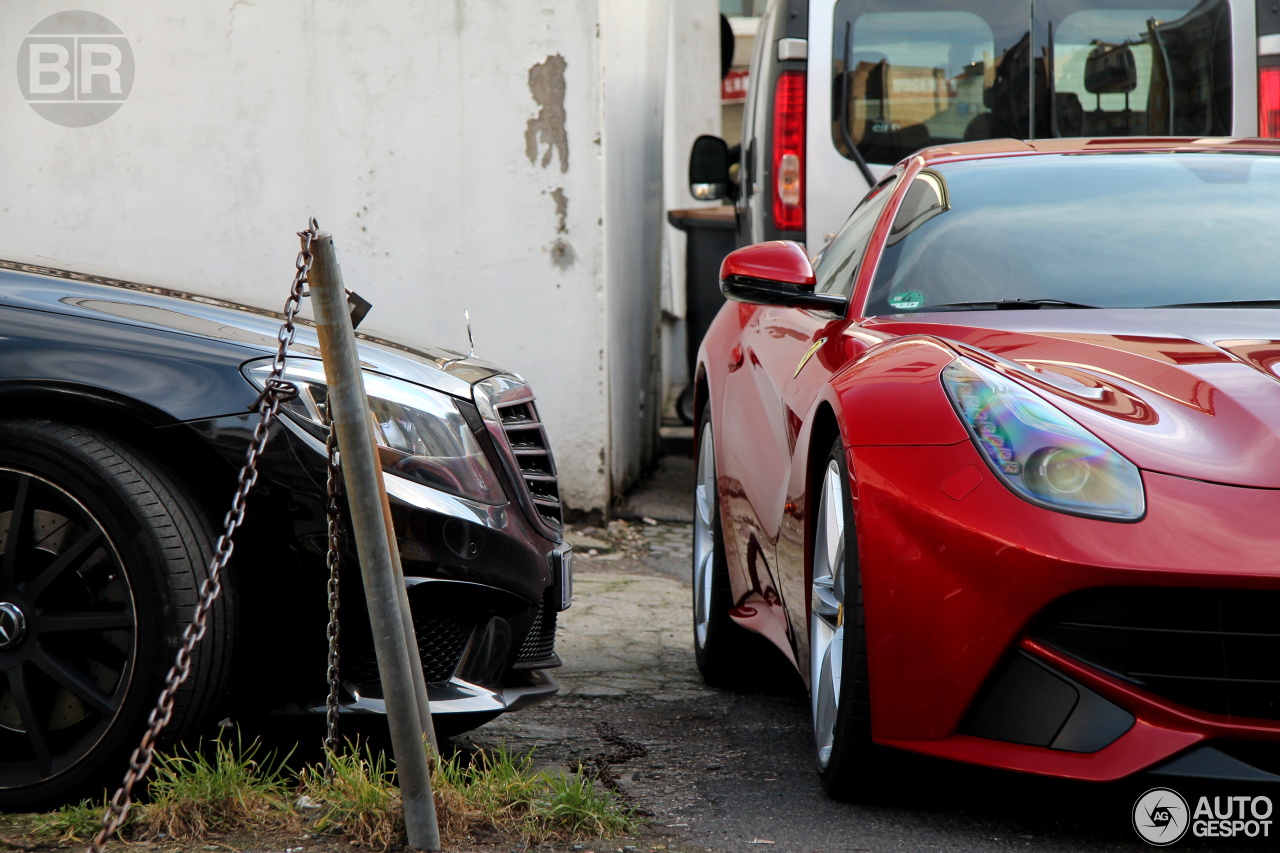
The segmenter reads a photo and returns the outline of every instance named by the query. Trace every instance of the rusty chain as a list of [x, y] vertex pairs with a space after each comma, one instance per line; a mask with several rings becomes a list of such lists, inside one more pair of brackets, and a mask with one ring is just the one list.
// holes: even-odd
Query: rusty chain
[[341, 474], [335, 429], [326, 404], [325, 419], [329, 427], [326, 443], [328, 462], [326, 490], [327, 494], [328, 545], [326, 558], [329, 571], [327, 590], [328, 596], [329, 620], [327, 629], [328, 649], [328, 667], [327, 671], [329, 690], [326, 706], [326, 737], [324, 743], [326, 750], [325, 779], [333, 780], [333, 757], [337, 753], [339, 744], [338, 717], [341, 686], [339, 640], [340, 629], [339, 614], [339, 579], [341, 536], [341, 497], [340, 492]]
[[278, 347], [262, 392], [251, 408], [262, 415], [248, 448], [231, 506], [224, 519], [224, 531], [217, 542], [192, 620], [183, 632], [181, 646], [167, 675], [159, 698], [148, 718], [148, 726], [132, 755], [121, 786], [115, 791], [103, 816], [101, 829], [89, 848], [90, 853], [102, 853], [108, 840], [125, 822], [131, 803], [132, 790], [148, 771], [153, 760], [157, 737], [171, 719], [176, 692], [190, 674], [192, 654], [196, 645], [204, 637], [208, 612], [222, 591], [220, 577], [235, 548], [231, 538], [244, 519], [246, 500], [257, 480], [257, 463], [266, 446], [270, 424], [278, 414], [281, 404], [297, 395], [297, 388], [283, 379], [287, 351], [296, 336], [295, 319], [305, 293], [305, 285], [312, 261], [311, 245], [319, 230], [317, 220], [310, 218], [307, 229], [297, 233], [302, 243], [295, 264], [295, 273], [284, 311], [284, 321], [278, 333]]

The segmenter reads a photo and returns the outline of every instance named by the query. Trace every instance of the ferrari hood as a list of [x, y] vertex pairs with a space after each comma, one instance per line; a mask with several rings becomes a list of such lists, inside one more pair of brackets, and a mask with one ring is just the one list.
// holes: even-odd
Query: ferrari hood
[[923, 334], [946, 340], [960, 353], [1014, 364], [1015, 375], [1142, 469], [1207, 481], [1253, 487], [1280, 488], [1280, 309], [1172, 309], [1052, 310], [953, 312], [874, 318], [863, 327], [893, 336]]

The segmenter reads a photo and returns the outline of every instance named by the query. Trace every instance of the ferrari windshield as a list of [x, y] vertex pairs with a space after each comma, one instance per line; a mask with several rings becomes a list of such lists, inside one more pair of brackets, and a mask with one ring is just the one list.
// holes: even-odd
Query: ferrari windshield
[[1017, 156], [948, 163], [924, 170], [911, 186], [897, 212], [869, 294], [864, 316], [949, 310], [1128, 308], [1221, 304], [1225, 307], [1280, 307], [1280, 267], [1273, 248], [1280, 229], [1280, 156], [1231, 152], [1123, 152]]

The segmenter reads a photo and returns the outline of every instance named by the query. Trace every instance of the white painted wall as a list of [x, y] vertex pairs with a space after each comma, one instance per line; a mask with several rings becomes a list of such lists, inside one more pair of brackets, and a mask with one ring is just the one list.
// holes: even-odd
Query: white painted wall
[[[700, 202], [692, 198], [688, 184], [688, 159], [693, 142], [700, 134], [722, 135], [720, 117], [720, 25], [718, 0], [671, 0], [668, 34], [667, 73], [663, 147], [665, 160], [663, 198], [665, 210], [715, 206], [720, 202]], [[680, 392], [689, 381], [685, 335], [686, 287], [685, 269], [687, 234], [668, 223], [664, 212], [662, 234], [664, 244], [662, 270], [662, 372], [666, 386], [662, 390], [667, 399]]]
[[663, 106], [665, 90], [667, 35], [667, 2], [641, 3], [630, 0], [603, 0], [601, 7], [603, 105], [604, 109], [603, 162], [605, 177], [605, 252], [606, 278], [610, 283], [607, 311], [608, 335], [616, 345], [609, 350], [613, 450], [612, 465], [617, 486], [624, 487], [638, 477], [643, 466], [653, 458], [661, 407], [661, 374], [658, 344], [663, 148]]
[[[335, 235], [346, 282], [375, 304], [362, 330], [466, 351], [462, 309], [470, 308], [478, 355], [522, 373], [538, 393], [571, 507], [603, 509], [647, 460], [654, 405], [639, 403], [654, 359], [661, 206], [661, 136], [668, 0], [568, 0], [510, 3], [314, 0], [251, 2], [80, 0], [70, 5], [106, 16], [127, 35], [136, 60], [136, 81], [123, 107], [102, 125], [62, 128], [35, 114], [11, 80], [21, 42], [39, 20], [68, 8], [65, 0], [3, 0], [0, 17], [0, 250], [94, 263], [177, 279], [197, 290], [278, 310], [285, 298], [299, 231], [312, 214]], [[541, 111], [531, 89], [530, 68], [564, 59], [564, 146], [539, 141], [533, 161], [526, 153], [526, 129]]]

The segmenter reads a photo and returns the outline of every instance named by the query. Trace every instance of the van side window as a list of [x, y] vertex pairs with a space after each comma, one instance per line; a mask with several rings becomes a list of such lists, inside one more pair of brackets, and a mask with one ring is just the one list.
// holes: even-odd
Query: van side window
[[902, 0], [891, 4], [878, 0], [837, 0], [833, 23], [833, 140], [838, 151], [851, 159], [854, 145], [868, 163], [892, 164], [921, 148], [1001, 137], [1028, 139], [1073, 136], [1228, 135], [1232, 124], [1230, 13], [1228, 0], [1034, 0]]
[[832, 293], [849, 296], [868, 243], [880, 215], [892, 195], [892, 188], [896, 183], [898, 175], [893, 174], [881, 181], [862, 201], [836, 236], [823, 252], [815, 273], [816, 283], [815, 292]]

